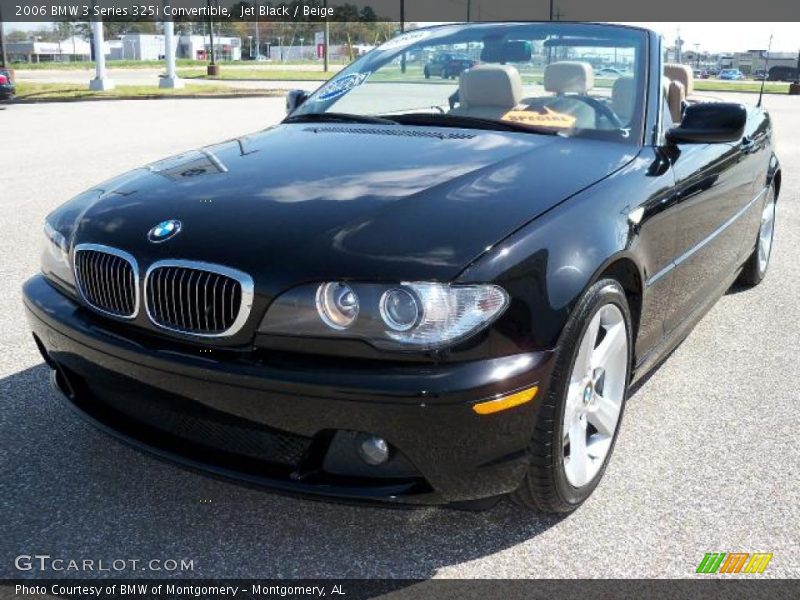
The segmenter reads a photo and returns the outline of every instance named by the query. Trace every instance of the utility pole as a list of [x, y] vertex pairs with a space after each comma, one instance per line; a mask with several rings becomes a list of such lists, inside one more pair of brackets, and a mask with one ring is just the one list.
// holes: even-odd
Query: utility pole
[[[405, 30], [405, 0], [400, 0], [400, 29], [401, 35]], [[401, 56], [401, 72], [406, 74], [406, 55], [404, 51]]]
[[208, 20], [210, 44], [210, 63], [207, 67], [207, 76], [217, 76], [219, 73], [219, 67], [216, 63], [214, 43], [213, 22], [211, 16], [211, 0], [207, 0], [208, 14]]
[[549, 20], [552, 21], [554, 20], [554, 0], [550, 0], [549, 3]]
[[323, 50], [324, 66], [324, 72], [329, 72], [329, 39], [330, 35], [329, 26], [329, 21], [327, 8], [328, 2], [325, 0], [324, 3], [325, 12], [324, 31], [324, 41], [323, 39], [324, 46]]
[[798, 51], [797, 66], [797, 71], [795, 74], [794, 82], [790, 84], [788, 93], [791, 95], [800, 95], [800, 51]]
[[4, 30], [2, 16], [2, 8], [0, 5], [0, 66], [5, 67], [7, 66], [7, 60], [5, 43]]
[[256, 0], [255, 5], [255, 30], [256, 50], [255, 54], [257, 59], [261, 56], [260, 44], [259, 23], [258, 18], [258, 14], [259, 10], [258, 6], [258, 2]]
[[467, 7], [466, 22], [470, 22], [471, 20], [471, 0], [467, 0]]

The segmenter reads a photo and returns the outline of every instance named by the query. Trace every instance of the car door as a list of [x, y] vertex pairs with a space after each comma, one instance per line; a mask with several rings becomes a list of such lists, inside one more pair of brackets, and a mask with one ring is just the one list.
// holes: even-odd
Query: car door
[[727, 282], [741, 263], [742, 241], [750, 222], [745, 212], [751, 199], [752, 177], [744, 148], [747, 140], [732, 143], [698, 144], [679, 144], [672, 149], [678, 224], [676, 239], [676, 254], [669, 309], [664, 322], [664, 329], [668, 333]]

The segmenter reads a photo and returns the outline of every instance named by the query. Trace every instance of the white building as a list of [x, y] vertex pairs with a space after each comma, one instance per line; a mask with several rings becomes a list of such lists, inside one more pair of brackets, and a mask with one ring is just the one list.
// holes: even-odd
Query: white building
[[[177, 54], [179, 58], [198, 60], [208, 60], [210, 52], [210, 45], [209, 36], [199, 35], [182, 35], [178, 37]], [[241, 39], [237, 37], [215, 36], [214, 37], [214, 47], [217, 60], [232, 61], [240, 61], [242, 57]]]
[[91, 52], [89, 43], [78, 37], [74, 36], [58, 42], [42, 42], [38, 41], [6, 42], [6, 52], [10, 62], [54, 62], [85, 61], [90, 60]]
[[[165, 40], [163, 35], [149, 34], [137, 34], [127, 34], [120, 36], [121, 47], [112, 52], [111, 59], [151, 61], [160, 60], [165, 57]], [[116, 57], [117, 50], [121, 55]], [[173, 51], [177, 48], [177, 40]]]

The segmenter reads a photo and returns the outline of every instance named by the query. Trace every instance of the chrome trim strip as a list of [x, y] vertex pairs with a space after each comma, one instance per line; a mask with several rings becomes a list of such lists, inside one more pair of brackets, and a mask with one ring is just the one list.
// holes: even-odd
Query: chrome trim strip
[[[242, 329], [249, 317], [252, 309], [254, 294], [254, 282], [251, 276], [241, 271], [221, 265], [197, 261], [166, 259], [157, 261], [149, 266], [145, 274], [144, 283], [145, 310], [150, 321], [159, 328], [184, 335], [202, 338], [214, 338], [227, 337], [233, 335]], [[238, 315], [231, 327], [221, 333], [197, 333], [163, 325], [156, 321], [150, 310], [147, 291], [149, 278], [155, 270], [164, 267], [175, 267], [215, 273], [237, 280], [241, 286], [241, 298]], [[184, 304], [180, 303], [181, 311]]]
[[664, 276], [679, 266], [717, 237], [722, 233], [750, 209], [766, 192], [770, 186], [766, 186], [750, 201], [733, 216], [715, 230], [708, 236], [675, 258], [646, 281], [646, 287], [650, 287]]
[[[73, 254], [73, 271], [76, 277], [76, 288], [81, 299], [90, 307], [94, 310], [108, 316], [119, 319], [126, 320], [130, 320], [135, 319], [139, 312], [140, 304], [139, 272], [138, 263], [134, 256], [122, 250], [112, 247], [99, 244], [83, 243], [75, 246]], [[83, 275], [78, 276], [77, 256], [80, 251], [94, 251], [113, 255], [128, 262], [131, 265], [133, 273], [134, 297], [134, 307], [133, 312], [129, 315], [122, 315], [107, 311], [93, 304], [85, 295], [82, 289], [87, 283]], [[100, 285], [95, 280], [94, 285]]]

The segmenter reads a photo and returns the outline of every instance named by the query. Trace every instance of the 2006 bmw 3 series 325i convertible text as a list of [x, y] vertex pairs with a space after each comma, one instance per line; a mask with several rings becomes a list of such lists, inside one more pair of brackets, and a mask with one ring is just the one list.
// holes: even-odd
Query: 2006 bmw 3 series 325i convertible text
[[[757, 285], [768, 269], [781, 172], [773, 152], [771, 119], [761, 108], [696, 99], [689, 68], [662, 63], [661, 39], [645, 29], [595, 24], [495, 23], [438, 26], [405, 33], [357, 60], [313, 93], [290, 92], [285, 121], [263, 131], [149, 165], [96, 186], [55, 210], [45, 221], [42, 272], [25, 283], [25, 306], [38, 345], [62, 394], [100, 427], [140, 446], [185, 464], [273, 488], [339, 498], [485, 507], [505, 495], [534, 510], [572, 512], [595, 490], [612, 453], [630, 386], [669, 352], [735, 280]], [[425, 64], [444, 51], [475, 61], [454, 79], [424, 78]]]

